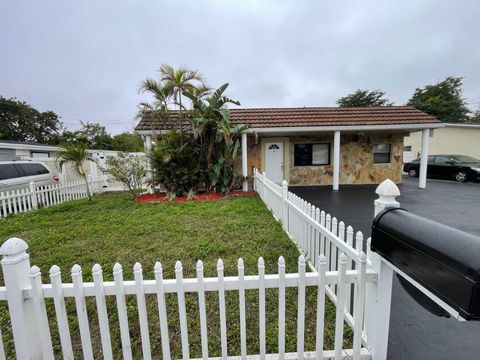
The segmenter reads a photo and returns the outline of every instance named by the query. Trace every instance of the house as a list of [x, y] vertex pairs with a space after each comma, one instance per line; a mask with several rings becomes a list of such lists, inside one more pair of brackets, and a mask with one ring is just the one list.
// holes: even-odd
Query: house
[[[480, 160], [480, 124], [446, 123], [444, 127], [436, 129], [430, 133], [429, 148], [429, 153], [434, 155], [439, 154], [468, 155]], [[404, 150], [404, 158], [406, 162], [417, 158], [421, 152], [421, 133], [414, 132], [405, 137]]]
[[[428, 148], [429, 130], [443, 127], [442, 123], [435, 118], [414, 108], [405, 106], [350, 108], [326, 107], [280, 108], [258, 108], [230, 109], [230, 118], [233, 124], [245, 124], [249, 128], [242, 134], [241, 153], [236, 168], [244, 177], [251, 178], [253, 167], [265, 172], [269, 178], [278, 183], [285, 179], [292, 186], [311, 185], [332, 185], [334, 190], [338, 190], [340, 184], [377, 184], [388, 178], [400, 184], [402, 175], [404, 137], [415, 131], [422, 131], [424, 144]], [[142, 118], [134, 130], [144, 136], [146, 152], [150, 152], [152, 144], [152, 136], [164, 130], [164, 124], [157, 123], [149, 118]], [[422, 159], [423, 169], [421, 173], [419, 186], [423, 189], [426, 185], [426, 163], [428, 151], [424, 151], [425, 155]], [[244, 181], [244, 191], [249, 187]]]

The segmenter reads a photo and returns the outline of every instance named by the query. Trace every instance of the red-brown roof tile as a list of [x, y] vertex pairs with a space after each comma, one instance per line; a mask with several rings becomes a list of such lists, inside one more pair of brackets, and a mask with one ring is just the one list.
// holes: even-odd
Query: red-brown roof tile
[[[233, 124], [245, 124], [252, 128], [308, 127], [327, 126], [345, 126], [419, 124], [426, 124], [439, 123], [440, 121], [434, 117], [412, 107], [406, 106], [388, 106], [384, 107], [356, 107], [352, 108], [324, 107], [282, 108], [254, 108], [230, 109], [230, 118]], [[150, 119], [145, 118], [140, 121], [135, 130], [139, 131], [144, 130], [152, 130], [152, 124], [155, 130], [162, 130], [165, 125], [158, 123], [152, 123]], [[174, 113], [172, 113], [172, 121], [178, 116]]]

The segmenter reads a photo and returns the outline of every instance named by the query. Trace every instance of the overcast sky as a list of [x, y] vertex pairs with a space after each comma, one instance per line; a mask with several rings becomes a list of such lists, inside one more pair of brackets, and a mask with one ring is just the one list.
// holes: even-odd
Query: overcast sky
[[473, 110], [480, 105], [480, 3], [476, 1], [419, 1], [245, 1], [130, 1], [0, 0], [0, 95], [24, 100], [40, 110], [54, 110], [69, 129], [77, 129], [81, 120], [103, 123], [112, 134], [132, 129], [137, 106], [145, 97], [136, 92], [143, 78], [155, 76], [161, 63], [200, 69], [212, 87], [230, 82], [228, 95], [241, 101], [243, 107], [335, 106], [335, 100], [359, 88], [382, 89], [398, 105], [404, 104], [416, 88], [442, 80], [447, 76], [463, 76], [465, 96]]

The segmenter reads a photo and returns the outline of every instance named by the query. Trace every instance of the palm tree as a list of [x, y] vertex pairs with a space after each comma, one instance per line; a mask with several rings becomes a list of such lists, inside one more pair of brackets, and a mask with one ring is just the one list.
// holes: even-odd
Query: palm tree
[[57, 163], [59, 167], [61, 167], [66, 164], [70, 164], [72, 171], [82, 177], [85, 182], [86, 186], [88, 199], [91, 200], [92, 196], [83, 164], [84, 161], [94, 161], [88, 150], [87, 144], [83, 143], [80, 143], [75, 145], [69, 144], [62, 145], [62, 148], [59, 152], [57, 156]]
[[170, 102], [171, 92], [170, 88], [163, 85], [162, 83], [148, 77], [141, 85], [139, 89], [139, 93], [143, 93], [147, 92], [153, 95], [154, 99], [153, 104], [143, 102], [139, 104], [139, 111], [136, 117], [141, 119], [147, 117], [151, 117], [152, 133], [154, 130], [156, 119], [162, 122], [164, 126], [164, 130], [167, 130], [167, 123], [169, 119], [169, 111], [168, 106]]
[[164, 64], [160, 68], [161, 82], [163, 82], [163, 86], [171, 93], [174, 99], [175, 103], [177, 103], [179, 107], [180, 126], [181, 144], [183, 146], [183, 112], [182, 95], [186, 92], [194, 92], [197, 86], [206, 89], [203, 76], [198, 71], [194, 70], [193, 71], [182, 67], [176, 70], [171, 66]]

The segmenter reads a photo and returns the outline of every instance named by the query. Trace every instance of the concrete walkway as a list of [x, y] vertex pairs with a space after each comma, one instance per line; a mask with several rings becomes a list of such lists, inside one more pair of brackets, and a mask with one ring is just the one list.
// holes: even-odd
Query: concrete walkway
[[[460, 322], [456, 320], [436, 317], [425, 310], [408, 296], [395, 277], [393, 291], [389, 343], [389, 359], [480, 359], [480, 322]], [[444, 181], [428, 180], [426, 191], [417, 189], [418, 179], [405, 178], [400, 186], [401, 196], [397, 198], [402, 207], [414, 213], [470, 233], [480, 236], [480, 184], [467, 183], [463, 184]], [[341, 186], [339, 192], [333, 192], [330, 186], [290, 187], [291, 191], [353, 227], [355, 231], [363, 231], [366, 240], [370, 235], [370, 226], [373, 220], [375, 192], [376, 186], [368, 185], [359, 186]]]

